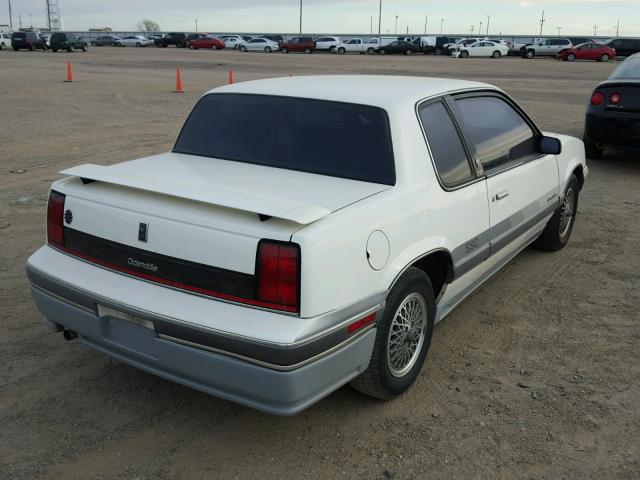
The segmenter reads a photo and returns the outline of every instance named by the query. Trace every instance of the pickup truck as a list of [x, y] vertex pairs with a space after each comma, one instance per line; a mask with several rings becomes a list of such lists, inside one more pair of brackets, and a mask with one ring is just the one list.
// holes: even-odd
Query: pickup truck
[[365, 42], [360, 38], [353, 38], [346, 42], [342, 42], [336, 46], [336, 52], [339, 54], [352, 53], [356, 52], [362, 54], [375, 54], [376, 49], [380, 47], [380, 43], [379, 39], [371, 39]]
[[[108, 166], [86, 164], [66, 169], [50, 189], [47, 211], [47, 241], [27, 261], [27, 273], [36, 305], [53, 331], [160, 377], [270, 413], [292, 416], [349, 382], [361, 392], [383, 400], [405, 393], [417, 377], [429, 351], [434, 325], [529, 244], [556, 252], [569, 242], [587, 169], [583, 142], [570, 136], [542, 133], [530, 117], [503, 91], [484, 83], [434, 78], [357, 75], [290, 77], [243, 82], [212, 89], [198, 100], [170, 152]], [[492, 298], [486, 298], [484, 309], [492, 309]]]

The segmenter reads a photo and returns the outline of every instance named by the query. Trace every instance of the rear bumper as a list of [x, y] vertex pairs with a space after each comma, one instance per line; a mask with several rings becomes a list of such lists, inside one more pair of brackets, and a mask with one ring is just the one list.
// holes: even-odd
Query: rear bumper
[[610, 145], [636, 148], [640, 148], [640, 114], [635, 113], [613, 112], [607, 111], [601, 114], [587, 113], [585, 124], [585, 136], [590, 140], [594, 142]]
[[56, 329], [64, 328], [75, 331], [83, 344], [131, 365], [169, 380], [212, 395], [270, 413], [281, 415], [293, 415], [303, 410], [356, 377], [367, 368], [375, 341], [376, 329], [371, 328], [354, 338], [347, 344], [316, 360], [290, 371], [280, 371], [257, 365], [219, 353], [184, 344], [174, 340], [160, 337], [149, 323], [138, 323], [112, 316], [102, 316], [66, 301], [32, 285], [32, 294], [37, 307], [44, 316], [49, 327]]

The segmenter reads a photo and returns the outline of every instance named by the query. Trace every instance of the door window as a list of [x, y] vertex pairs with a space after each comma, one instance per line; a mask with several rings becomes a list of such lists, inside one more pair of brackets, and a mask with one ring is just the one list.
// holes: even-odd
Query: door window
[[497, 168], [514, 161], [530, 158], [539, 154], [536, 135], [532, 129], [517, 111], [503, 99], [494, 96], [470, 97], [455, 100], [460, 111], [462, 121], [475, 145], [479, 159], [485, 171]]
[[423, 128], [427, 138], [435, 166], [441, 181], [445, 187], [454, 187], [473, 179], [473, 173], [456, 127], [447, 110], [441, 102], [437, 102], [422, 107], [419, 112]]

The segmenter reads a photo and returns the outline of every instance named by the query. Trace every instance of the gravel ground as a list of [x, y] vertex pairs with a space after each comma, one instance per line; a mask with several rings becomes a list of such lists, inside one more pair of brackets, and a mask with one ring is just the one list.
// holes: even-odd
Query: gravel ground
[[[527, 249], [436, 327], [428, 362], [411, 391], [394, 401], [383, 403], [364, 397], [346, 386], [295, 418], [269, 416], [165, 381], [49, 333], [31, 301], [24, 270], [27, 256], [43, 243], [47, 189], [59, 170], [80, 163], [108, 164], [168, 150], [189, 110], [204, 91], [225, 82], [231, 65], [238, 81], [291, 74], [366, 73], [452, 77], [496, 83], [520, 102], [544, 130], [581, 136], [586, 102], [594, 85], [607, 77], [616, 65], [507, 58], [497, 60], [424, 57], [252, 54], [223, 52], [101, 47], [86, 53], [0, 52], [1, 161], [0, 222], [0, 317], [3, 327], [0, 348], [0, 477], [12, 479], [328, 478], [533, 479], [640, 479], [640, 294], [640, 221], [640, 161], [636, 154], [608, 152], [602, 160], [590, 162], [591, 173], [582, 194], [577, 222], [569, 246], [555, 255]], [[172, 94], [176, 65], [181, 65], [187, 94]], [[72, 60], [77, 82], [64, 84], [67, 60]]]

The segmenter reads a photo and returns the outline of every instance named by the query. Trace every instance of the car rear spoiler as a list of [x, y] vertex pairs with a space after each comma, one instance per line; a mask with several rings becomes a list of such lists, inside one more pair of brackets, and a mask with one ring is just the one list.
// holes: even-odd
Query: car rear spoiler
[[263, 220], [273, 217], [287, 220], [303, 225], [312, 223], [330, 214], [330, 210], [321, 206], [294, 201], [218, 185], [211, 189], [205, 189], [187, 182], [181, 182], [177, 177], [169, 180], [160, 176], [147, 175], [143, 176], [136, 172], [130, 172], [124, 173], [106, 166], [91, 164], [85, 164], [61, 171], [60, 174], [79, 178], [85, 183], [90, 183], [96, 181], [190, 200], [223, 207], [256, 213]]

